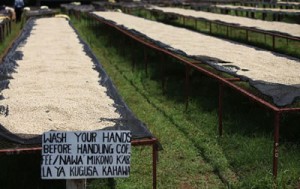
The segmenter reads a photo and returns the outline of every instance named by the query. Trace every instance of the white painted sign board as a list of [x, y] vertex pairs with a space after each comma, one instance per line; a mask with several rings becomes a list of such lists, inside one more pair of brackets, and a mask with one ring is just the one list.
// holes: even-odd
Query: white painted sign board
[[43, 134], [42, 139], [42, 154], [41, 177], [43, 179], [75, 179], [98, 178], [128, 177], [130, 172], [131, 137], [130, 131], [93, 131], [67, 132], [51, 131]]

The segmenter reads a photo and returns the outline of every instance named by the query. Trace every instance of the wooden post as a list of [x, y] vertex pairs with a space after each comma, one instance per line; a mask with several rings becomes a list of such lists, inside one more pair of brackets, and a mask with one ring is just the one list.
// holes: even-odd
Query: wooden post
[[66, 189], [86, 189], [86, 180], [84, 179], [75, 179], [77, 180], [73, 179], [74, 180], [70, 179], [68, 180], [66, 180]]
[[152, 165], [152, 177], [153, 181], [152, 186], [153, 189], [157, 189], [157, 169], [158, 153], [157, 145], [155, 142], [152, 146], [152, 162], [153, 160]]

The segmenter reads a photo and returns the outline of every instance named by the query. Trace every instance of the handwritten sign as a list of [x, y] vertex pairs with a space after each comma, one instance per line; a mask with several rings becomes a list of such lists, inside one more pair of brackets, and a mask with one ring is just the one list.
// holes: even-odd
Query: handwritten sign
[[76, 132], [65, 132], [51, 131], [43, 134], [42, 140], [42, 156], [41, 175], [42, 179], [71, 179], [121, 177], [128, 177], [130, 172], [131, 137], [131, 133], [128, 131], [98, 131]]

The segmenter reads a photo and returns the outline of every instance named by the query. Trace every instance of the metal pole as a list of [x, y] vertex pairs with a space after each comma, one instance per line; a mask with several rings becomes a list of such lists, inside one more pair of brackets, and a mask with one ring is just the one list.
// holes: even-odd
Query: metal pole
[[161, 78], [162, 82], [161, 80], [162, 84], [161, 82], [162, 86], [162, 91], [164, 95], [165, 93], [165, 72], [164, 63], [165, 65], [164, 61], [165, 59], [164, 58], [164, 54], [161, 55], [161, 60], [160, 64], [162, 65], [160, 65], [161, 71]]
[[76, 179], [78, 180], [72, 179], [68, 179], [70, 180], [66, 180], [66, 189], [85, 189], [86, 187], [86, 180], [84, 179]]
[[134, 41], [131, 41], [131, 46], [133, 50], [133, 53], [131, 54], [132, 58], [132, 71], [134, 71], [136, 62], [136, 58], [135, 54], [136, 56], [134, 45]]
[[228, 39], [229, 35], [229, 28], [227, 24], [226, 26], [226, 36]]
[[218, 113], [219, 129], [218, 127], [219, 131], [219, 136], [222, 136], [223, 132], [223, 124], [222, 120], [223, 114], [223, 97], [224, 91], [223, 84], [221, 83], [219, 83], [219, 102]]
[[187, 65], [184, 67], [186, 68], [185, 73], [185, 105], [186, 103], [185, 110], [187, 111], [189, 103], [189, 97], [190, 81], [190, 75], [189, 77], [191, 67]]
[[272, 48], [274, 51], [275, 47], [275, 37], [276, 36], [272, 35]]
[[144, 46], [144, 61], [145, 73], [147, 77], [148, 75], [148, 62], [147, 55], [146, 46]]
[[280, 119], [280, 112], [278, 111], [275, 112], [274, 123], [274, 138], [273, 155], [273, 175], [275, 179], [277, 178], [278, 166], [279, 147], [279, 135]]
[[152, 175], [153, 173], [152, 177], [153, 175], [153, 187], [151, 188], [156, 189], [157, 187], [157, 167], [158, 155], [158, 151], [156, 142], [155, 141], [152, 145], [152, 157], [153, 161], [152, 170], [153, 168], [152, 172], [153, 170]]
[[12, 22], [13, 21], [9, 20], [9, 30], [10, 32], [9, 33], [13, 32], [12, 31]]

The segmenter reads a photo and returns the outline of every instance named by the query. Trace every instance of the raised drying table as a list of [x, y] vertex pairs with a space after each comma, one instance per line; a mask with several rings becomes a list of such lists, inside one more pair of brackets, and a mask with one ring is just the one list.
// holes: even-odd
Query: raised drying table
[[276, 38], [282, 38], [286, 40], [288, 45], [288, 41], [295, 41], [300, 44], [300, 25], [280, 22], [275, 22], [259, 20], [241, 17], [212, 13], [200, 11], [191, 10], [179, 8], [163, 7], [151, 6], [146, 8], [153, 13], [159, 13], [182, 18], [184, 26], [187, 19], [194, 19], [194, 28], [197, 28], [197, 20], [201, 20], [209, 24], [209, 33], [212, 33], [212, 24], [214, 24], [226, 27], [226, 37], [230, 38], [229, 28], [239, 29], [245, 30], [245, 39], [248, 43], [250, 40], [250, 36], [249, 32], [254, 32], [259, 33], [264, 35], [264, 42], [266, 45], [266, 35], [272, 36], [272, 49], [275, 50], [276, 48]]
[[[286, 67], [288, 69], [293, 67], [299, 69], [300, 67], [299, 60], [280, 56], [268, 51], [253, 48], [239, 44], [218, 39], [197, 33], [184, 29], [171, 26], [116, 12], [94, 12], [89, 14], [92, 18], [117, 30], [148, 47], [156, 50], [164, 54], [172, 57], [184, 63], [186, 67], [186, 88], [188, 88], [188, 76], [191, 69], [194, 69], [218, 81], [220, 85], [219, 102], [219, 126], [220, 136], [222, 133], [222, 95], [224, 86], [231, 88], [274, 112], [274, 140], [273, 163], [273, 176], [277, 176], [278, 153], [279, 135], [280, 116], [284, 113], [300, 112], [300, 108], [280, 107], [284, 104], [277, 105], [262, 99], [234, 83], [240, 80], [249, 81], [251, 85], [255, 85], [264, 86], [259, 89], [262, 93], [264, 87], [274, 86], [273, 91], [282, 89], [282, 92], [289, 92], [293, 96], [292, 92], [288, 89], [291, 87], [296, 91], [294, 98], [300, 96], [299, 90], [300, 77], [299, 72], [291, 70], [283, 71]], [[194, 58], [203, 63], [211, 66], [219, 70], [232, 74], [235, 78], [224, 78], [183, 57]], [[285, 96], [273, 98], [274, 102], [287, 102]], [[229, 63], [239, 70], [231, 70], [224, 64]], [[274, 67], [279, 66], [273, 74], [267, 65]], [[279, 70], [284, 72], [278, 74]], [[286, 83], [288, 78], [290, 84]], [[289, 74], [285, 76], [279, 74]]]
[[238, 11], [242, 12], [246, 12], [247, 15], [252, 17], [253, 19], [254, 17], [254, 13], [260, 13], [262, 14], [262, 18], [263, 20], [266, 18], [267, 14], [272, 14], [273, 16], [273, 21], [280, 21], [286, 16], [294, 16], [299, 17], [300, 15], [300, 10], [294, 9], [288, 9], [270, 8], [263, 8], [251, 7], [241, 6], [223, 5], [214, 5], [216, 6], [211, 6], [210, 9], [219, 9], [227, 14], [228, 14], [229, 10], [235, 11], [235, 14], [238, 15]]
[[41, 134], [50, 130], [71, 131], [114, 130], [130, 130], [132, 134], [132, 146], [152, 146], [153, 174], [153, 188], [156, 188], [156, 171], [157, 153], [159, 146], [158, 140], [149, 132], [144, 123], [137, 119], [122, 99], [100, 63], [93, 54], [87, 45], [77, 34], [66, 18], [50, 18], [30, 19], [26, 24], [20, 36], [10, 49], [0, 67], [1, 74], [4, 78], [1, 82], [2, 97], [0, 101], [0, 154], [40, 153], [41, 147]]

